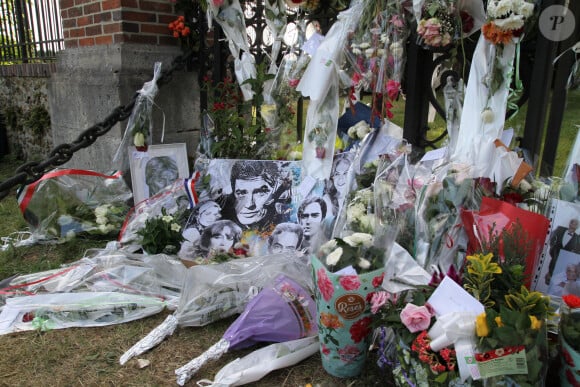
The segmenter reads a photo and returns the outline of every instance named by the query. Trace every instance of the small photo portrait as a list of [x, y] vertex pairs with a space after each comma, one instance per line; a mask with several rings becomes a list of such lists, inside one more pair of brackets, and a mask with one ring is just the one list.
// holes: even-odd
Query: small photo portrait
[[551, 227], [545, 241], [543, 253], [537, 269], [534, 289], [555, 297], [560, 297], [565, 294], [577, 292], [577, 286], [578, 282], [575, 278], [576, 273], [569, 266], [573, 265], [580, 266], [580, 204], [559, 200], [554, 200], [551, 214]]
[[145, 152], [138, 151], [133, 147], [129, 147], [130, 157], [130, 164], [134, 201], [136, 203], [153, 196], [161, 192], [167, 187], [174, 183], [179, 178], [185, 178], [189, 177], [189, 169], [187, 157], [186, 144], [183, 143], [179, 144], [150, 145]]
[[285, 252], [299, 251], [302, 245], [303, 237], [303, 230], [301, 226], [295, 223], [285, 222], [277, 225], [268, 239], [268, 253], [273, 254], [277, 254]]

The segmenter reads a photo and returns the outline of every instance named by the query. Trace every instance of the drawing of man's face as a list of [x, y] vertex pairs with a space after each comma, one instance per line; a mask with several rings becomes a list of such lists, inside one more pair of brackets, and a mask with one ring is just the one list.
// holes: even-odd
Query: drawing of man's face
[[346, 179], [347, 175], [350, 165], [349, 161], [345, 159], [341, 159], [336, 165], [335, 169], [333, 173], [333, 179], [336, 187], [340, 191], [346, 183]]
[[274, 188], [261, 177], [250, 179], [239, 179], [235, 180], [234, 192], [235, 202], [235, 209], [238, 220], [242, 225], [249, 225], [254, 224], [262, 220], [266, 215], [267, 211], [265, 207], [267, 203], [270, 199], [273, 192]]
[[320, 228], [322, 220], [322, 210], [320, 204], [317, 202], [312, 202], [304, 207], [303, 211], [299, 215], [299, 222], [303, 229], [305, 237], [310, 237], [316, 234]]
[[300, 240], [300, 237], [294, 232], [290, 231], [283, 231], [273, 236], [272, 242], [270, 250], [273, 253], [279, 253], [284, 252], [293, 251], [297, 250]]

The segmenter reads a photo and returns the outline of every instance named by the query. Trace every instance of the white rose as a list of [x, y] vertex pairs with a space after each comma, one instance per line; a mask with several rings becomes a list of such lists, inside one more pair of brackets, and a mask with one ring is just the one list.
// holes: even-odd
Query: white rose
[[368, 49], [370, 46], [371, 45], [367, 42], [364, 42], [360, 44], [359, 47], [364, 50]]
[[348, 136], [352, 138], [356, 138], [357, 127], [355, 126], [353, 126], [349, 128], [347, 132]]
[[[512, 0], [501, 0], [498, 2], [496, 2], [494, 11], [492, 17], [496, 18], [498, 17], [507, 16], [510, 12], [514, 11], [514, 5], [515, 5]], [[488, 13], [489, 15], [489, 10]]]
[[532, 186], [529, 182], [524, 179], [522, 179], [518, 185], [520, 189], [526, 192], [530, 191], [532, 187]]
[[369, 234], [365, 233], [354, 233], [344, 238], [343, 239], [346, 243], [353, 247], [361, 246], [368, 247], [372, 246], [373, 242], [373, 236]]
[[96, 217], [103, 216], [104, 218], [108, 212], [108, 206], [106, 205], [102, 205], [97, 207], [96, 207], [94, 211]]
[[491, 109], [487, 108], [483, 110], [483, 111], [481, 114], [481, 118], [484, 123], [490, 123], [494, 121], [494, 113]]
[[362, 203], [358, 203], [348, 207], [346, 213], [347, 211], [347, 219], [350, 221], [356, 220], [358, 219], [366, 213], [366, 209], [364, 205]]
[[108, 221], [107, 217], [103, 216], [97, 216], [96, 219], [96, 223], [100, 225], [103, 225], [108, 223]]
[[375, 49], [373, 48], [369, 48], [365, 50], [364, 53], [367, 58], [372, 58], [375, 54]]
[[358, 262], [358, 265], [360, 268], [365, 270], [370, 268], [371, 264], [371, 262], [366, 259], [361, 257]]
[[364, 139], [364, 137], [370, 132], [370, 128], [365, 122], [365, 125], [361, 125], [357, 127], [356, 134], [359, 139]]
[[388, 39], [388, 35], [386, 33], [382, 33], [380, 36], [380, 42], [382, 43], [386, 43]]
[[404, 47], [402, 43], [397, 41], [398, 42], [394, 42], [389, 46], [389, 50], [392, 56], [399, 58], [403, 56], [404, 51]]
[[339, 247], [333, 251], [329, 254], [328, 254], [326, 258], [326, 262], [327, 266], [335, 266], [339, 261], [342, 255], [343, 251], [342, 247]]
[[385, 50], [381, 48], [380, 47], [377, 51], [377, 56], [382, 57], [385, 55]]
[[493, 22], [498, 28], [505, 31], [510, 30], [518, 30], [524, 26], [524, 17], [521, 15], [516, 15], [514, 14], [507, 18], [503, 19], [497, 19]]
[[353, 48], [352, 51], [353, 54], [356, 55], [361, 55], [362, 53], [362, 51], [358, 48]]
[[360, 216], [359, 220], [361, 227], [365, 230], [374, 230], [375, 222], [375, 217], [372, 215], [365, 215], [361, 217]]
[[336, 240], [334, 239], [332, 239], [328, 241], [321, 245], [320, 249], [325, 252], [327, 253], [336, 248], [337, 244]]
[[137, 147], [143, 147], [145, 144], [145, 138], [143, 133], [139, 132], [134, 135], [134, 145]]

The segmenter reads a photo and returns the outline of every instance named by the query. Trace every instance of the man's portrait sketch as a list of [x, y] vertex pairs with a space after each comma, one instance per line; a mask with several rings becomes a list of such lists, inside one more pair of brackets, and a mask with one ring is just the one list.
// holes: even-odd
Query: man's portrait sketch
[[179, 176], [179, 171], [177, 163], [174, 158], [167, 156], [160, 156], [156, 157], [153, 157], [148, 160], [145, 167], [145, 183], [148, 189], [148, 196], [152, 196], [160, 192], [164, 188], [175, 182]]
[[298, 222], [302, 227], [304, 234], [304, 238], [302, 247], [305, 252], [310, 252], [310, 248], [314, 240], [318, 237], [322, 236], [323, 224], [327, 214], [327, 206], [326, 202], [323, 198], [316, 196], [310, 196], [303, 201], [298, 209], [297, 216]]
[[290, 187], [287, 182], [282, 179], [278, 165], [272, 161], [260, 161], [238, 160], [232, 166], [230, 179], [231, 185], [231, 191], [222, 206], [222, 214], [225, 219], [231, 219], [244, 229], [252, 229], [260, 231], [269, 231], [277, 224], [287, 220], [289, 215], [280, 210], [280, 201], [290, 200], [288, 193]]
[[295, 223], [285, 222], [277, 225], [268, 239], [268, 253], [279, 253], [299, 250], [302, 244], [303, 238], [303, 231], [301, 226]]
[[548, 271], [544, 277], [546, 285], [550, 285], [552, 276], [560, 254], [561, 249], [572, 252], [576, 254], [580, 254], [580, 236], [577, 232], [579, 222], [577, 218], [571, 218], [569, 221], [567, 226], [559, 226], [554, 230], [550, 236], [549, 244], [550, 244], [549, 250], [550, 260]]

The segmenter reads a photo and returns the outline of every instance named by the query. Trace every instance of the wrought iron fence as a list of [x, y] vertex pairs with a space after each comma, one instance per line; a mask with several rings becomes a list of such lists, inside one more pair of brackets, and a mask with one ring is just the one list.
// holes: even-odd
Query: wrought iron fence
[[6, 65], [11, 64], [48, 62], [55, 60], [57, 52], [64, 49], [64, 43], [62, 23], [59, 4], [59, 0], [0, 0], [0, 64]]

